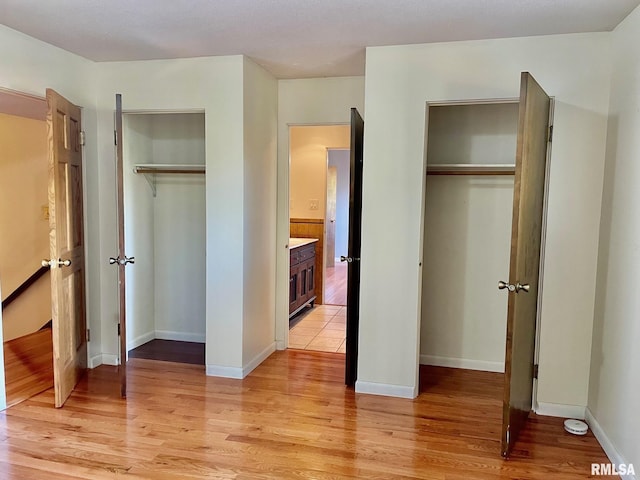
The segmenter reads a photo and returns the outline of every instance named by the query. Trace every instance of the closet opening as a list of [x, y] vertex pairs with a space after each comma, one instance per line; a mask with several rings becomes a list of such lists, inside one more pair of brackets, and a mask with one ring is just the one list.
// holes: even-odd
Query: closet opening
[[[497, 432], [502, 422], [507, 316], [507, 295], [497, 288], [498, 281], [509, 278], [509, 270], [516, 148], [518, 128], [519, 102], [515, 99], [477, 103], [440, 103], [427, 105], [426, 146], [427, 170], [424, 215], [420, 359], [421, 367], [420, 389], [422, 393], [434, 393], [454, 385], [461, 398], [457, 401], [464, 403], [466, 398], [486, 402], [482, 413], [495, 418]], [[466, 405], [471, 410], [477, 415], [474, 405]]]
[[126, 270], [125, 292], [127, 321], [126, 340], [128, 357], [205, 365], [205, 249], [206, 245], [205, 186], [205, 112], [124, 112], [123, 114], [123, 169], [125, 246], [127, 255], [135, 258], [135, 264]]

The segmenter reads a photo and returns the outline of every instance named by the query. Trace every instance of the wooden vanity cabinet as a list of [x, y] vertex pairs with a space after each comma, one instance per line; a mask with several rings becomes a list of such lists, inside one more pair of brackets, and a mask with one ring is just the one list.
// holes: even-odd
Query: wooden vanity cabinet
[[289, 298], [290, 302], [289, 311], [290, 318], [310, 303], [313, 306], [316, 299], [315, 286], [315, 271], [316, 257], [315, 248], [316, 242], [308, 244], [290, 248], [290, 279]]

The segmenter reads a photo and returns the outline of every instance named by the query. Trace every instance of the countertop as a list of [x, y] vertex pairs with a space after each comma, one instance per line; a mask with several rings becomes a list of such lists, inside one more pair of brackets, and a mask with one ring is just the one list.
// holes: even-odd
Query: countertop
[[296, 248], [316, 242], [318, 242], [318, 239], [314, 238], [289, 238], [289, 249], [292, 250]]

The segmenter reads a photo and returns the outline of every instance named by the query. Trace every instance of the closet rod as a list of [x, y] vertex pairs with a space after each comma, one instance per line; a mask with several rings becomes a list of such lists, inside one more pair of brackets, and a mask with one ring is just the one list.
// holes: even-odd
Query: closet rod
[[157, 190], [156, 185], [156, 174], [205, 174], [205, 164], [137, 164], [133, 170], [135, 174], [143, 174], [150, 186], [154, 197], [156, 197]]
[[163, 174], [161, 173], [170, 174], [205, 174], [205, 165], [169, 164], [139, 164], [134, 167], [134, 172], [138, 174]]
[[427, 175], [515, 175], [515, 165], [493, 164], [433, 164], [431, 165], [427, 165]]

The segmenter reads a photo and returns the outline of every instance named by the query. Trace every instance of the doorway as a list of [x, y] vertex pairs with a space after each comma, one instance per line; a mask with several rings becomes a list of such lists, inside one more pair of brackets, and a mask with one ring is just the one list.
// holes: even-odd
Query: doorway
[[[346, 266], [335, 257], [346, 256], [348, 224], [350, 125], [306, 125], [289, 127], [289, 147], [290, 169], [289, 177], [290, 207], [289, 223], [290, 239], [290, 297], [289, 348], [338, 353], [345, 353], [346, 323]], [[297, 258], [305, 259], [307, 276], [302, 275]]]
[[48, 179], [48, 150], [46, 117], [47, 107], [45, 99], [10, 91], [0, 91], [0, 149], [3, 153], [0, 160], [0, 191], [4, 195], [0, 206], [0, 270], [0, 282], [2, 294], [2, 333], [4, 356], [4, 385], [6, 393], [6, 406], [14, 405], [53, 386], [53, 372], [51, 290], [49, 268], [41, 265], [42, 259], [49, 257]]

